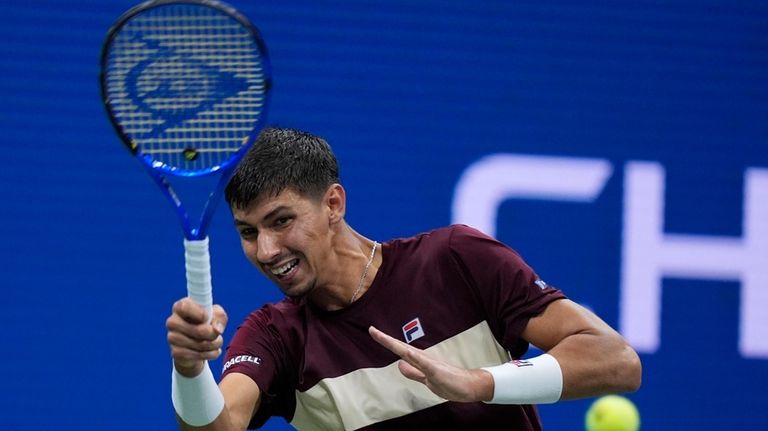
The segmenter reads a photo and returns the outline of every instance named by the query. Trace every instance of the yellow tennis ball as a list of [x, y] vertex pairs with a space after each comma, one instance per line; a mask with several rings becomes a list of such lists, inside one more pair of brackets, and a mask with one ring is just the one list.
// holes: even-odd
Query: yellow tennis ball
[[640, 424], [640, 420], [639, 413], [635, 405], [628, 399], [624, 397], [616, 395], [608, 395], [597, 399], [590, 407], [586, 414], [585, 424], [587, 431], [638, 431]]

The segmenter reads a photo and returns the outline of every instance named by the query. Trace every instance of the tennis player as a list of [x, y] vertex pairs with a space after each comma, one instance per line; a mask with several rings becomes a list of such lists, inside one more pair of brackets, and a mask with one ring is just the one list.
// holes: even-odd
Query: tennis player
[[[616, 331], [592, 313], [566, 298], [562, 291], [545, 283], [511, 248], [467, 226], [453, 225], [411, 237], [380, 242], [365, 237], [345, 222], [346, 198], [335, 157], [325, 140], [301, 131], [273, 128], [264, 130], [228, 185], [226, 194], [246, 257], [282, 290], [286, 297], [278, 303], [261, 306], [238, 327], [226, 351], [219, 385], [206, 361], [220, 356], [227, 317], [221, 306], [215, 306], [210, 324], [204, 310], [187, 298], [176, 302], [166, 324], [173, 360], [172, 400], [182, 429], [237, 430], [261, 427], [270, 417], [280, 416], [300, 430], [423, 430], [428, 429], [541, 430], [536, 404], [638, 390], [642, 368], [637, 354]], [[541, 350], [528, 353], [529, 344]]]

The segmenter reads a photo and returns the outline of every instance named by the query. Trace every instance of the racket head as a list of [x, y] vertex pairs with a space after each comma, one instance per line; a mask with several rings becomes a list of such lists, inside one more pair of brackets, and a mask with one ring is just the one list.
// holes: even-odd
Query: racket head
[[265, 121], [271, 86], [271, 67], [266, 46], [258, 30], [242, 15], [226, 4], [210, 0], [151, 0], [135, 7], [123, 14], [108, 32], [102, 48], [100, 81], [103, 101], [116, 132], [135, 156], [152, 170], [178, 176], [203, 176], [223, 169], [231, 171], [257, 136]]

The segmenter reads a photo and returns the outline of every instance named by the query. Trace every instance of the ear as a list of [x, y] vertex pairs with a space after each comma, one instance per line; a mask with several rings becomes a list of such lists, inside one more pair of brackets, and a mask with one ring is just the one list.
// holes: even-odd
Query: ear
[[343, 220], [345, 215], [346, 207], [346, 194], [344, 189], [340, 184], [336, 183], [329, 187], [324, 196], [324, 202], [329, 211], [329, 222], [333, 224]]

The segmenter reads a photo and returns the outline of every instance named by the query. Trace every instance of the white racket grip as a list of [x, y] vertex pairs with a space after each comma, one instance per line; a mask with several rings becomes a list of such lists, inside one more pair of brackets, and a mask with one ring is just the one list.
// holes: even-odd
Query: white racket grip
[[185, 257], [187, 287], [188, 297], [201, 306], [206, 310], [209, 323], [212, 318], [212, 291], [211, 272], [209, 248], [209, 239], [207, 236], [201, 240], [190, 240], [184, 239]]

